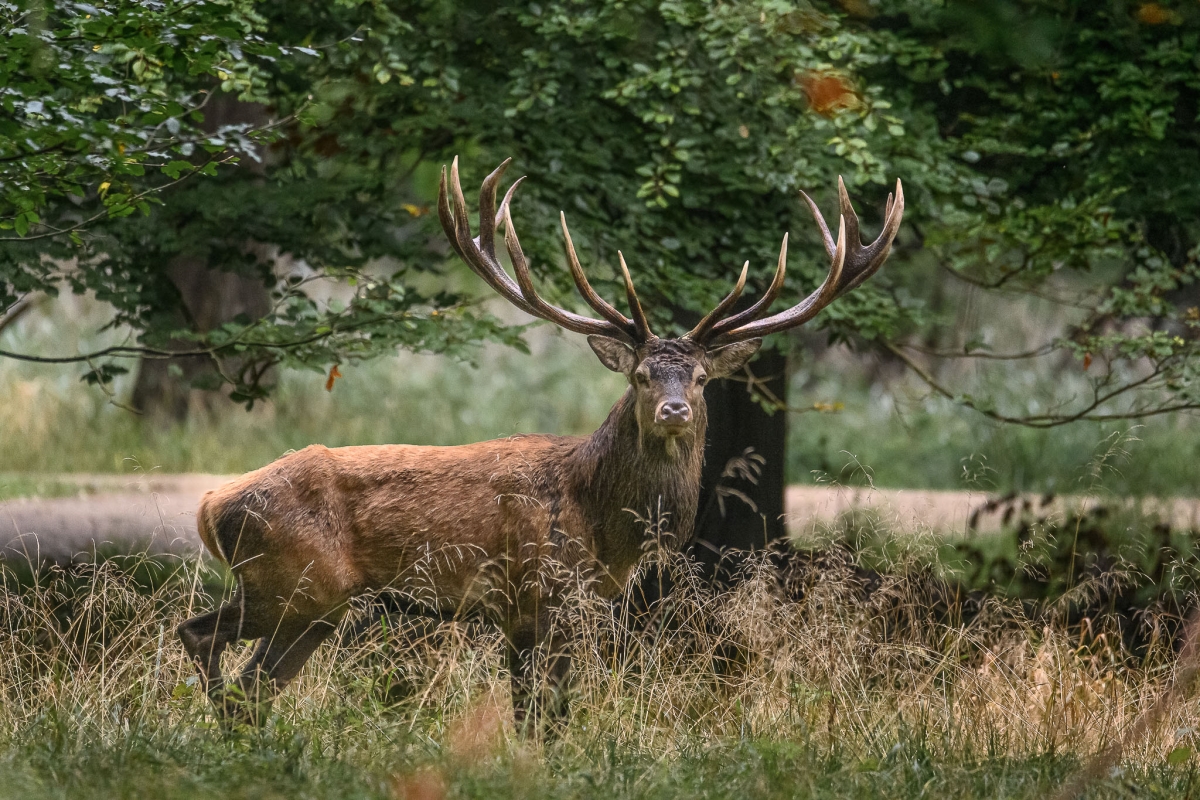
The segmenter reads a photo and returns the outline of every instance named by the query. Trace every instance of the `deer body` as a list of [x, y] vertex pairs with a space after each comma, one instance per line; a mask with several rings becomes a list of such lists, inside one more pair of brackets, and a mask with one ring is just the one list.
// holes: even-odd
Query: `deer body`
[[[562, 217], [570, 270], [581, 295], [604, 319], [586, 317], [550, 305], [537, 295], [509, 213], [515, 182], [496, 211], [496, 188], [507, 162], [486, 178], [480, 193], [480, 235], [472, 239], [455, 161], [449, 188], [443, 171], [438, 213], [453, 248], [482, 279], [519, 309], [587, 337], [603, 365], [626, 376], [630, 385], [598, 430], [588, 437], [527, 435], [457, 447], [391, 445], [337, 448], [307, 447], [204, 496], [196, 519], [207, 550], [228, 563], [239, 584], [232, 602], [180, 625], [179, 634], [220, 712], [246, 713], [245, 700], [267, 699], [292, 679], [345, 613], [351, 597], [388, 588], [411, 601], [411, 606], [440, 614], [481, 613], [505, 634], [517, 721], [541, 707], [532, 667], [535, 646], [545, 646], [551, 711], [562, 711], [560, 690], [569, 664], [560, 612], [570, 587], [581, 584], [609, 598], [621, 593], [651, 537], [675, 546], [690, 539], [697, 507], [706, 428], [705, 383], [739, 370], [761, 345], [761, 336], [805, 323], [837, 296], [862, 282], [883, 263], [903, 213], [903, 194], [889, 199], [884, 233], [869, 247], [859, 244], [857, 219], [839, 182], [843, 214], [836, 242], [810, 199], [832, 266], [821, 288], [792, 309], [765, 316], [784, 284], [786, 235], [773, 280], [758, 301], [741, 312], [729, 314], [745, 284], [748, 263], [732, 293], [684, 337], [663, 339], [651, 333], [623, 259], [618, 253], [632, 317], [622, 315], [587, 284]], [[221, 677], [220, 653], [237, 639], [259, 640], [254, 655], [230, 692]], [[516, 282], [496, 260], [494, 234], [502, 222]]]
[[697, 503], [703, 428], [668, 452], [665, 441], [640, 441], [628, 391], [599, 430], [587, 437], [526, 435], [456, 447], [393, 445], [328, 448], [311, 445], [205, 495], [198, 514], [198, 529], [206, 547], [240, 572], [260, 592], [285, 599], [309, 617], [334, 617], [350, 597], [390, 587], [439, 612], [482, 611], [499, 623], [527, 616], [546, 598], [520, 587], [531, 586], [542, 559], [549, 558], [578, 571], [605, 597], [619, 594], [642, 553], [647, 518], [665, 518], [675, 538], [689, 537]]

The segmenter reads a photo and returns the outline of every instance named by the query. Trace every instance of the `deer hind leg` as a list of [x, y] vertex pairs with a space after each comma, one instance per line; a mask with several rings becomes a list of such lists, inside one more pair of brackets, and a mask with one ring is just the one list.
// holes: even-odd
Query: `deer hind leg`
[[223, 682], [220, 666], [220, 658], [226, 647], [239, 638], [242, 625], [242, 595], [240, 589], [229, 602], [210, 612], [187, 620], [177, 628], [177, 632], [190, 658], [196, 666], [200, 677], [201, 686], [209, 695], [222, 690]]
[[237, 679], [235, 696], [226, 699], [222, 710], [249, 722], [260, 723], [276, 695], [297, 676], [304, 664], [324, 640], [336, 631], [337, 617], [315, 619], [291, 617], [281, 620], [271, 633], [261, 638], [253, 655]]

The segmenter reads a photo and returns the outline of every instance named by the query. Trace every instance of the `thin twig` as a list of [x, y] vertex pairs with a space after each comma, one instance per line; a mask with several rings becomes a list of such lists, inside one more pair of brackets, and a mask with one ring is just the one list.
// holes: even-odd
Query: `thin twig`
[[33, 294], [26, 294], [20, 298], [13, 304], [2, 314], [0, 314], [0, 332], [2, 332], [32, 309], [35, 303]]
[[1062, 348], [1058, 342], [1051, 342], [1034, 349], [1022, 352], [997, 354], [979, 350], [971, 351], [964, 349], [960, 351], [948, 350], [937, 350], [910, 343], [901, 343], [899, 346], [936, 358], [964, 358], [998, 360], [1021, 360], [1046, 356]]
[[898, 346], [891, 343], [885, 343], [885, 347], [904, 362], [918, 377], [936, 393], [996, 421], [1015, 424], [1033, 428], [1051, 428], [1079, 421], [1114, 421], [1139, 419], [1174, 412], [1200, 409], [1200, 403], [1187, 402], [1150, 408], [1103, 414], [1093, 413], [1097, 408], [1119, 396], [1144, 386], [1160, 375], [1157, 371], [1143, 378], [1122, 385], [1105, 394], [1097, 394], [1086, 408], [1071, 414], [1044, 414], [1024, 416], [1009, 416], [978, 405], [971, 398], [956, 394], [936, 380], [929, 372]]
[[60, 229], [52, 228], [46, 232], [29, 236], [0, 237], [0, 242], [8, 241], [15, 242], [28, 242], [63, 235], [80, 229], [110, 215], [116, 211], [132, 207], [140, 200], [163, 191], [181, 183], [199, 173], [210, 164], [224, 164], [236, 156], [231, 154], [223, 158], [211, 158], [203, 164], [173, 180], [159, 186], [151, 188], [131, 197], [120, 206], [114, 209], [106, 208], [96, 214], [69, 227]]

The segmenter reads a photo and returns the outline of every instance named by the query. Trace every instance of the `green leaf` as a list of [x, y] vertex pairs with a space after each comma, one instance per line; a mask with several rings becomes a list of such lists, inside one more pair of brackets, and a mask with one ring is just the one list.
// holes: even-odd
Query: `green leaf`
[[163, 173], [173, 180], [178, 178], [185, 172], [194, 169], [194, 165], [190, 162], [181, 160], [173, 160], [162, 167]]

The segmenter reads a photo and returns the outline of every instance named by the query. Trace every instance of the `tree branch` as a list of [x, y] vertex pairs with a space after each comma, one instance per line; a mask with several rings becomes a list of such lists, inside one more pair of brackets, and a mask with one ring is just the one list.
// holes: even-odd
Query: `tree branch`
[[[151, 188], [131, 197], [115, 210], [119, 211], [131, 207], [137, 202], [148, 196], [159, 193], [176, 185], [199, 173], [210, 164], [222, 164], [234, 157], [230, 155], [222, 159], [211, 158], [203, 164], [173, 180], [160, 186]], [[69, 227], [60, 229], [54, 229], [38, 234], [30, 236], [0, 237], [0, 242], [26, 242], [53, 237], [73, 232], [80, 229], [114, 213], [114, 209], [106, 208], [96, 214]]]
[[980, 407], [972, 399], [956, 394], [939, 382], [921, 365], [904, 352], [901, 347], [889, 342], [883, 346], [899, 358], [928, 386], [936, 393], [958, 404], [966, 407], [996, 421], [1041, 429], [1055, 427], [1078, 421], [1088, 421], [1101, 422], [1138, 419], [1180, 411], [1200, 410], [1200, 402], [1191, 402], [1103, 414], [1094, 413], [1099, 407], [1120, 395], [1141, 387], [1159, 375], [1158, 371], [1141, 379], [1123, 385], [1103, 395], [1097, 394], [1085, 408], [1075, 413], [1058, 415], [1054, 414], [1031, 415], [1022, 417], [1005, 415], [991, 409]]
[[2, 332], [34, 307], [34, 294], [26, 294], [21, 297], [0, 315], [0, 332]]
[[984, 351], [959, 351], [937, 350], [910, 343], [903, 343], [899, 346], [936, 358], [966, 358], [996, 360], [1021, 360], [1041, 357], [1050, 354], [1062, 348], [1057, 342], [1051, 342], [1029, 351], [1005, 354], [995, 354]]

